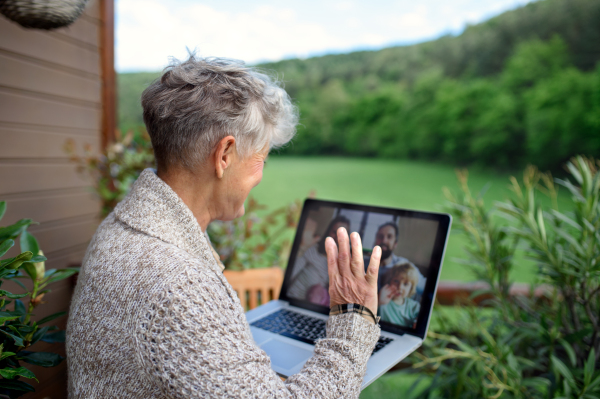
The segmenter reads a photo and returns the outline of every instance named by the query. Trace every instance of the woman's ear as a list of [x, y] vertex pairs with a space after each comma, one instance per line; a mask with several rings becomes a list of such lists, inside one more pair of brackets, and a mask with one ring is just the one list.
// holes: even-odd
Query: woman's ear
[[231, 164], [236, 154], [236, 140], [233, 136], [229, 135], [220, 140], [215, 147], [214, 157], [215, 167], [217, 178], [221, 179], [223, 177], [225, 169], [227, 169]]

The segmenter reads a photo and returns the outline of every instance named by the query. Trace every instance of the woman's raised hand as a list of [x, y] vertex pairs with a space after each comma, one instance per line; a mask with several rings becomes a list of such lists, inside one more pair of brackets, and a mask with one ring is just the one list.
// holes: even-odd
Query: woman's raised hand
[[[350, 235], [350, 240], [346, 228], [340, 227], [337, 231], [339, 250], [331, 237], [326, 238], [325, 247], [327, 255], [329, 280], [330, 307], [341, 304], [356, 303], [368, 307], [375, 315], [377, 312], [377, 282], [381, 253], [381, 248], [377, 245], [373, 250], [367, 272], [365, 275], [362, 245], [359, 234], [355, 232]], [[352, 256], [350, 253], [349, 240], [352, 246]]]

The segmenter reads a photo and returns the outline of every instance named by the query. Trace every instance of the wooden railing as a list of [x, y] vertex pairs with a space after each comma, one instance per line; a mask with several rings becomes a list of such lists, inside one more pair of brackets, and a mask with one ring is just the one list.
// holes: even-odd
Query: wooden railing
[[276, 267], [263, 269], [252, 269], [240, 271], [225, 270], [223, 274], [236, 292], [244, 309], [249, 310], [253, 309], [260, 305], [279, 298], [280, 289], [283, 281], [284, 271]]
[[[476, 305], [485, 307], [490, 305], [485, 301], [491, 299], [490, 294], [481, 294], [471, 298], [475, 292], [489, 289], [488, 283], [478, 282], [441, 281], [438, 285], [436, 296], [436, 302], [442, 305], [446, 305], [450, 306], [467, 302], [470, 298]], [[511, 296], [531, 296], [531, 288], [529, 284], [523, 283], [513, 283], [509, 292]], [[533, 292], [534, 297], [539, 298], [550, 295], [552, 291], [549, 285], [539, 285]]]

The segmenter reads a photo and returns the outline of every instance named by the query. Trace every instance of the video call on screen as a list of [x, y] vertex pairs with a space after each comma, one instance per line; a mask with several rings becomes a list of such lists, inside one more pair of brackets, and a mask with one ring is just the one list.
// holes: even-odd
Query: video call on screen
[[378, 279], [378, 289], [379, 301], [378, 314], [383, 321], [404, 327], [414, 328], [421, 308], [421, 301], [427, 279], [438, 226], [438, 221], [389, 214], [347, 209], [328, 206], [310, 207], [300, 236], [300, 244], [293, 263], [290, 282], [286, 291], [289, 297], [323, 306], [329, 306], [327, 259], [324, 244], [326, 237], [333, 237], [337, 244], [336, 230], [340, 227], [345, 227], [348, 232], [359, 232], [363, 246], [365, 270], [368, 266], [372, 249], [378, 245], [382, 248], [382, 254]]

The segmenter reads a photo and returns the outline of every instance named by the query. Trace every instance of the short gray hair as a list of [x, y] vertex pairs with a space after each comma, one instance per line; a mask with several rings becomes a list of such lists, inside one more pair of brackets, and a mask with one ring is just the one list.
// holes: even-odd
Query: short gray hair
[[289, 142], [295, 133], [298, 120], [298, 111], [278, 80], [246, 65], [241, 61], [219, 58], [200, 58], [191, 54], [188, 60], [181, 62], [174, 60], [164, 71], [161, 77], [152, 83], [142, 94], [143, 118], [152, 142], [158, 166], [166, 168], [172, 165], [178, 165], [191, 169], [207, 159], [217, 142], [228, 135], [235, 137], [238, 154], [243, 157], [259, 152], [268, 144], [272, 148], [280, 147]]

